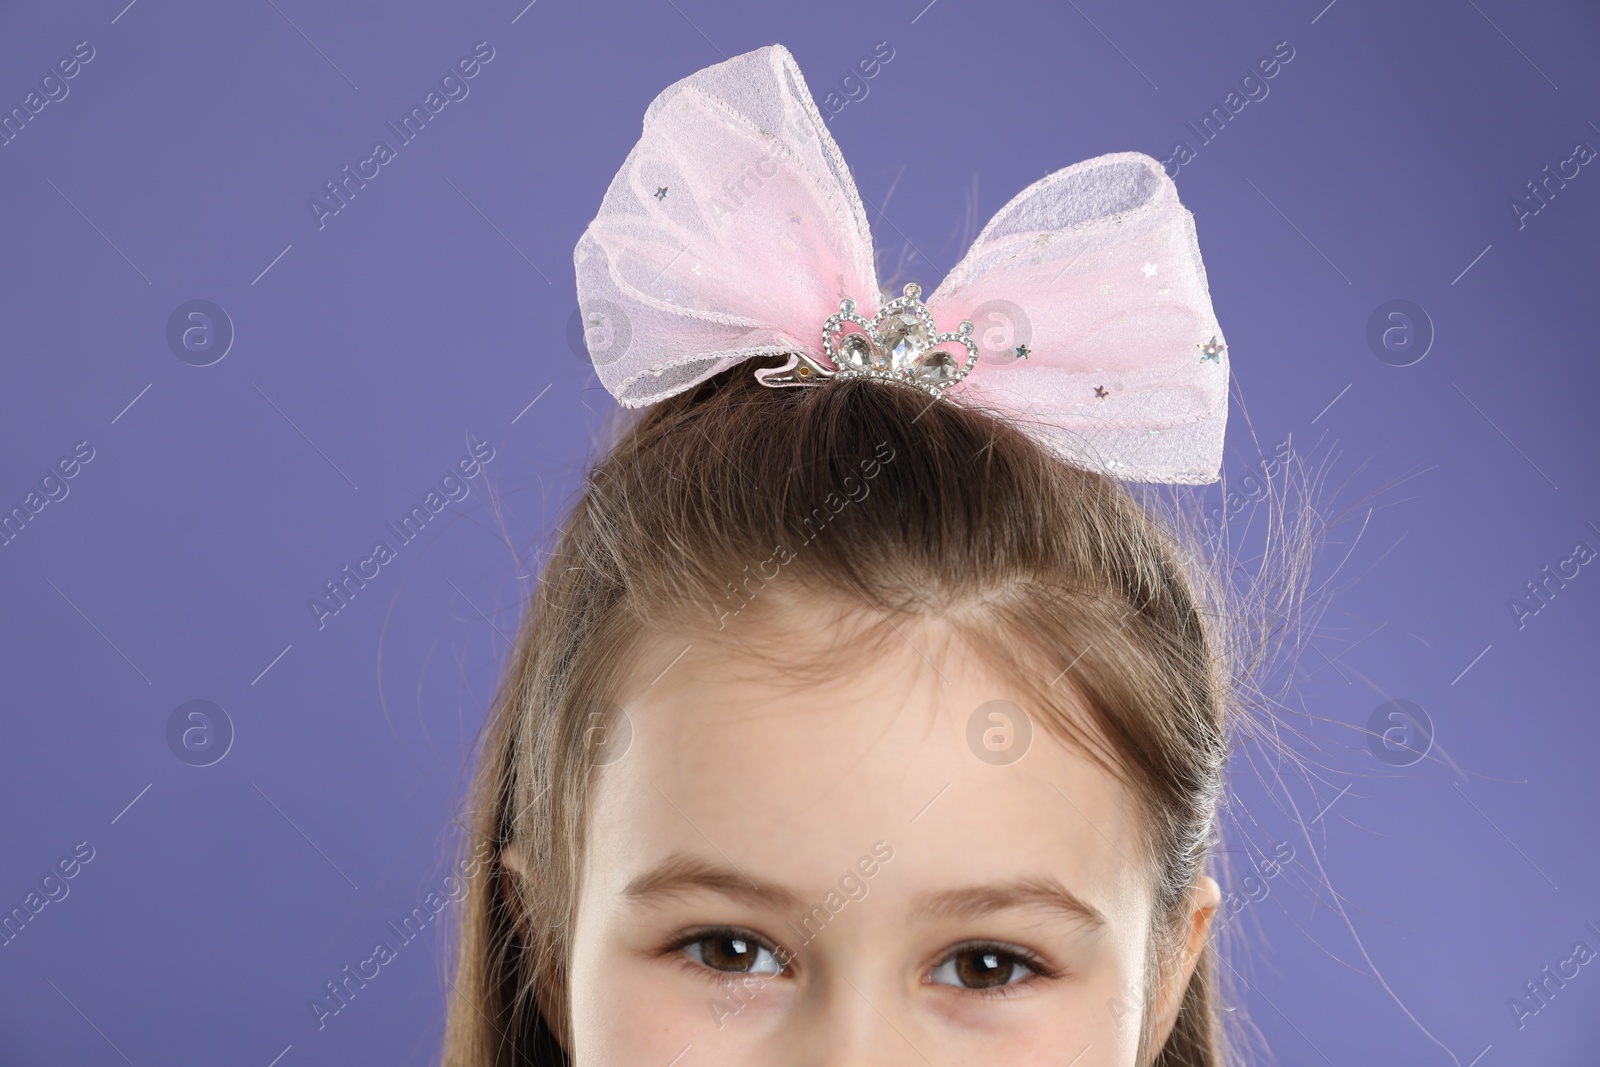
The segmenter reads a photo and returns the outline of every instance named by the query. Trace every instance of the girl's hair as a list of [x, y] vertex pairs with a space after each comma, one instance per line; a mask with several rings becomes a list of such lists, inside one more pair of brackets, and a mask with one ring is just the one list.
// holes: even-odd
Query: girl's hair
[[[491, 858], [467, 890], [444, 1056], [445, 1067], [567, 1063], [555, 1036], [564, 1029], [567, 956], [592, 770], [597, 732], [611, 726], [617, 681], [644, 633], [717, 630], [748, 604], [800, 593], [894, 623], [929, 616], [955, 624], [986, 662], [1028, 687], [1034, 721], [1085, 750], [1125, 782], [1140, 804], [1158, 907], [1144, 1002], [1149, 1007], [1155, 973], [1175, 957], [1191, 888], [1210, 860], [1233, 721], [1239, 644], [1213, 594], [1223, 585], [1178, 521], [1184, 509], [1155, 507], [1109, 477], [1056, 458], [1010, 421], [909, 388], [870, 380], [842, 380], [811, 388], [764, 388], [745, 363], [643, 411], [600, 459], [547, 560], [492, 713], [474, 786], [472, 828], [464, 847]], [[1170, 1036], [1158, 1053], [1143, 1036], [1139, 1061], [1163, 1067], [1220, 1067], [1234, 1061], [1226, 1049], [1217, 953], [1209, 938]], [[503, 877], [499, 851], [513, 841], [523, 854], [524, 879]], [[1118, 1009], [1148, 1020], [1135, 998]], [[543, 1018], [536, 988], [556, 1018]]]

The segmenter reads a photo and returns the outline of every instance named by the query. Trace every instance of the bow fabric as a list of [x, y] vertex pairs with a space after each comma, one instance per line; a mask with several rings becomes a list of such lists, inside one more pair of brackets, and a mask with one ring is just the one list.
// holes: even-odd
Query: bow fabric
[[[848, 300], [869, 320], [892, 296], [879, 290], [867, 214], [852, 176], [788, 49], [775, 43], [703, 69], [661, 91], [646, 111], [641, 138], [622, 164], [574, 252], [579, 307], [592, 360], [603, 385], [626, 407], [649, 406], [747, 359], [800, 354], [828, 369], [822, 326]], [[1008, 419], [1070, 462], [1132, 481], [1203, 484], [1219, 477], [1227, 407], [1228, 356], [1213, 310], [1191, 215], [1159, 162], [1140, 152], [1096, 156], [1047, 175], [1018, 194], [987, 223], [964, 256], [925, 301], [939, 332], [953, 334], [968, 320], [980, 357], [946, 397]], [[941, 345], [966, 364], [967, 348]]]

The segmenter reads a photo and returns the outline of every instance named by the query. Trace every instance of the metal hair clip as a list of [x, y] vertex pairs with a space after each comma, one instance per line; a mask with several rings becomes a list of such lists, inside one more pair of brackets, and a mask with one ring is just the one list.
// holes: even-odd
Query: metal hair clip
[[[755, 375], [763, 384], [774, 387], [817, 384], [833, 378], [867, 377], [909, 383], [937, 397], [967, 376], [978, 361], [978, 345], [970, 339], [973, 323], [962, 319], [957, 332], [938, 333], [930, 311], [920, 299], [921, 287], [915, 283], [906, 283], [902, 296], [888, 301], [871, 321], [856, 312], [854, 300], [842, 298], [839, 311], [824, 322], [822, 330], [823, 349], [834, 367], [826, 367], [802, 352], [794, 351], [784, 365], [756, 370]], [[961, 363], [951, 351], [937, 346], [958, 342], [967, 349], [967, 358]], [[861, 329], [845, 332], [845, 323], [855, 324]]]

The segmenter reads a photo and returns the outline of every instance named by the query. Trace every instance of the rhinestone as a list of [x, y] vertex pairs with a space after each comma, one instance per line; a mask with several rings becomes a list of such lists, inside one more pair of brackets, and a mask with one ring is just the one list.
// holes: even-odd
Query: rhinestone
[[914, 300], [920, 298], [921, 288], [917, 283], [906, 283], [903, 290], [903, 295]]
[[955, 377], [961, 366], [950, 352], [940, 349], [934, 349], [923, 354], [915, 366], [916, 374], [924, 380], [936, 383], [943, 383]]
[[903, 369], [911, 365], [928, 349], [930, 344], [927, 329], [919, 316], [911, 310], [897, 310], [889, 315], [879, 328], [879, 339], [896, 369]]
[[841, 366], [854, 370], [866, 371], [876, 365], [874, 348], [870, 339], [866, 334], [857, 332], [847, 335], [839, 345], [839, 357]]
[[855, 302], [850, 298], [846, 297], [841, 299], [840, 306], [841, 312], [848, 314], [854, 310]]

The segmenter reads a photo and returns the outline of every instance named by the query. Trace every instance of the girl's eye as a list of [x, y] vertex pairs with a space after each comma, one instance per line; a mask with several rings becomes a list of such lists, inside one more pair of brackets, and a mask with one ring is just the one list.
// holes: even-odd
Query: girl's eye
[[979, 990], [995, 989], [1013, 984], [1037, 972], [1014, 954], [993, 946], [986, 946], [957, 951], [936, 966], [930, 974], [930, 982]]
[[704, 936], [685, 943], [682, 947], [686, 954], [706, 967], [718, 971], [735, 973], [776, 975], [783, 973], [783, 966], [773, 951], [744, 934], [729, 932]]

